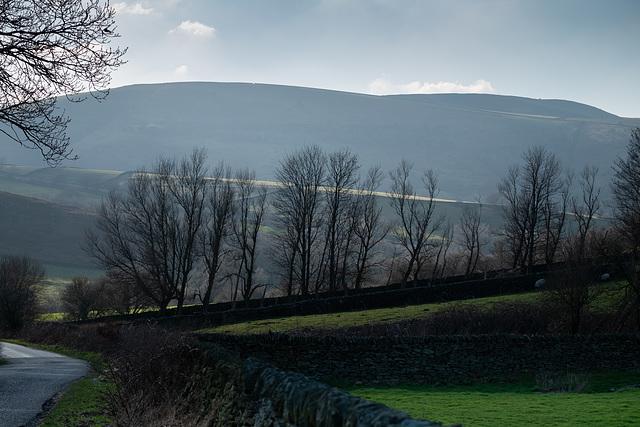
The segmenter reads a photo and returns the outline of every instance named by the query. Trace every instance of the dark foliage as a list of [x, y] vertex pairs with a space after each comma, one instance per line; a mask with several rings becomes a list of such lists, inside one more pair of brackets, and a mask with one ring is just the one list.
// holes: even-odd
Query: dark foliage
[[624, 247], [621, 257], [625, 260], [622, 264], [622, 269], [627, 280], [625, 303], [620, 309], [621, 321], [634, 321], [637, 328], [640, 328], [640, 128], [636, 128], [631, 131], [631, 136], [627, 149], [626, 157], [618, 157], [613, 168], [614, 174], [611, 184], [614, 206], [614, 227], [623, 241]]
[[115, 418], [115, 424], [119, 426], [144, 425], [164, 425], [168, 422], [172, 425], [194, 425], [193, 415], [184, 398], [194, 372], [195, 358], [195, 342], [186, 335], [149, 327], [126, 328], [121, 332], [117, 349], [109, 358], [109, 366], [107, 374], [114, 386], [106, 395], [109, 406]]
[[104, 287], [100, 281], [92, 282], [86, 277], [81, 277], [77, 276], [72, 278], [71, 282], [67, 286], [62, 292], [60, 297], [64, 309], [68, 317], [74, 320], [85, 320], [92, 316], [99, 316], [104, 308]]
[[5, 256], [0, 259], [0, 330], [7, 330], [12, 331], [21, 327], [25, 322], [33, 320], [39, 311], [38, 288], [44, 277], [44, 267], [26, 256]]

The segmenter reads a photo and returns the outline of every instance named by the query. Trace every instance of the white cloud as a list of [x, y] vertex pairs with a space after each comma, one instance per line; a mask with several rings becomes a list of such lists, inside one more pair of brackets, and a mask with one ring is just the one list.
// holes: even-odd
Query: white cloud
[[188, 20], [182, 22], [179, 26], [171, 30], [170, 29], [170, 33], [181, 32], [187, 34], [191, 36], [200, 37], [210, 37], [214, 36], [215, 30], [214, 28], [201, 23], [196, 21], [193, 22]]
[[136, 3], [132, 5], [128, 5], [124, 2], [120, 2], [112, 5], [116, 12], [117, 13], [133, 15], [146, 15], [150, 14], [153, 10], [152, 8], [147, 8], [145, 9], [141, 3]]
[[450, 93], [494, 93], [495, 91], [490, 82], [481, 79], [469, 85], [464, 85], [458, 82], [441, 82], [435, 83], [415, 81], [407, 84], [395, 84], [386, 79], [381, 77], [370, 83], [369, 88], [369, 93], [378, 95], [399, 94], [417, 94]]
[[180, 75], [184, 75], [188, 73], [188, 66], [186, 65], [180, 65], [175, 71], [176, 74]]

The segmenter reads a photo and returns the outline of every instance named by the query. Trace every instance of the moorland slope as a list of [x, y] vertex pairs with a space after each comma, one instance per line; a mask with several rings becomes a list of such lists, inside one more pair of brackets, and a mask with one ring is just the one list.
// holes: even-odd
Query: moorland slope
[[[222, 159], [233, 168], [247, 167], [256, 170], [259, 179], [271, 180], [280, 158], [303, 144], [317, 144], [330, 151], [347, 147], [360, 156], [363, 169], [378, 163], [388, 172], [403, 158], [413, 160], [417, 170], [432, 168], [440, 175], [441, 197], [459, 200], [470, 200], [476, 195], [486, 196], [494, 192], [498, 181], [531, 145], [542, 145], [557, 154], [567, 167], [579, 170], [586, 163], [600, 166], [603, 187], [608, 187], [611, 165], [616, 156], [624, 151], [631, 127], [640, 126], [640, 119], [621, 118], [590, 106], [569, 101], [529, 99], [509, 96], [462, 94], [375, 96], [298, 87], [240, 83], [201, 83], [193, 82], [130, 86], [114, 89], [106, 100], [100, 103], [89, 100], [78, 104], [62, 99], [60, 105], [72, 120], [68, 130], [72, 148], [80, 159], [67, 165], [83, 168], [127, 171], [151, 164], [158, 155], [182, 157], [196, 147], [207, 147], [212, 164]], [[25, 150], [0, 137], [0, 162], [24, 165], [43, 164], [36, 152]]]

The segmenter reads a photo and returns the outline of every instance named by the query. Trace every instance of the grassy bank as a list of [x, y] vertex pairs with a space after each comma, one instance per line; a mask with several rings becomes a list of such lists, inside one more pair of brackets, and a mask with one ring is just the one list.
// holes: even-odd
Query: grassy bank
[[54, 408], [47, 415], [40, 427], [55, 427], [78, 426], [107, 426], [111, 425], [113, 418], [106, 408], [103, 393], [104, 389], [108, 384], [98, 379], [97, 373], [75, 382], [56, 404]]
[[[256, 334], [272, 332], [286, 333], [295, 330], [303, 330], [307, 328], [334, 329], [343, 327], [389, 323], [406, 320], [423, 318], [435, 313], [452, 303], [446, 302], [433, 303], [407, 306], [336, 313], [321, 314], [241, 322], [208, 328], [200, 332], [211, 333], [238, 334]], [[538, 297], [536, 292], [464, 300], [456, 303], [464, 305], [470, 304], [487, 305], [500, 302], [519, 301], [531, 301]]]
[[[332, 329], [355, 327], [366, 325], [377, 325], [426, 318], [444, 310], [455, 308], [459, 310], [469, 307], [475, 307], [480, 311], [488, 311], [500, 305], [515, 303], [540, 303], [542, 294], [538, 291], [471, 299], [459, 301], [443, 302], [397, 307], [311, 315], [248, 321], [221, 325], [205, 329], [200, 332], [207, 333], [240, 334], [257, 334], [273, 332], [284, 333], [295, 331], [301, 333], [310, 329], [318, 329], [326, 331], [330, 334]], [[596, 311], [608, 311], [614, 299], [619, 298], [621, 282], [612, 282], [605, 285], [607, 292], [603, 292], [592, 304], [592, 308]]]

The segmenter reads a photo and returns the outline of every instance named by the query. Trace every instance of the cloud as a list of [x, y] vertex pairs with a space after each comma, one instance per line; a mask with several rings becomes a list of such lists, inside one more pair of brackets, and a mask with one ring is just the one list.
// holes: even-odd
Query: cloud
[[180, 32], [191, 36], [200, 37], [210, 37], [214, 36], [215, 30], [214, 28], [201, 23], [196, 21], [193, 22], [188, 20], [182, 22], [179, 26], [171, 30], [170, 29], [170, 33]]
[[415, 81], [407, 84], [395, 84], [386, 79], [381, 77], [370, 83], [369, 88], [369, 93], [378, 95], [399, 94], [417, 94], [450, 93], [494, 93], [495, 91], [490, 82], [480, 79], [469, 85], [464, 85], [458, 82], [441, 82], [435, 83]]
[[140, 15], [146, 15], [150, 14], [153, 10], [152, 8], [144, 8], [141, 3], [136, 3], [132, 5], [128, 5], [124, 2], [120, 2], [112, 5], [117, 14]]
[[176, 67], [175, 73], [179, 75], [184, 75], [188, 73], [188, 66], [186, 65], [182, 65], [177, 68]]

